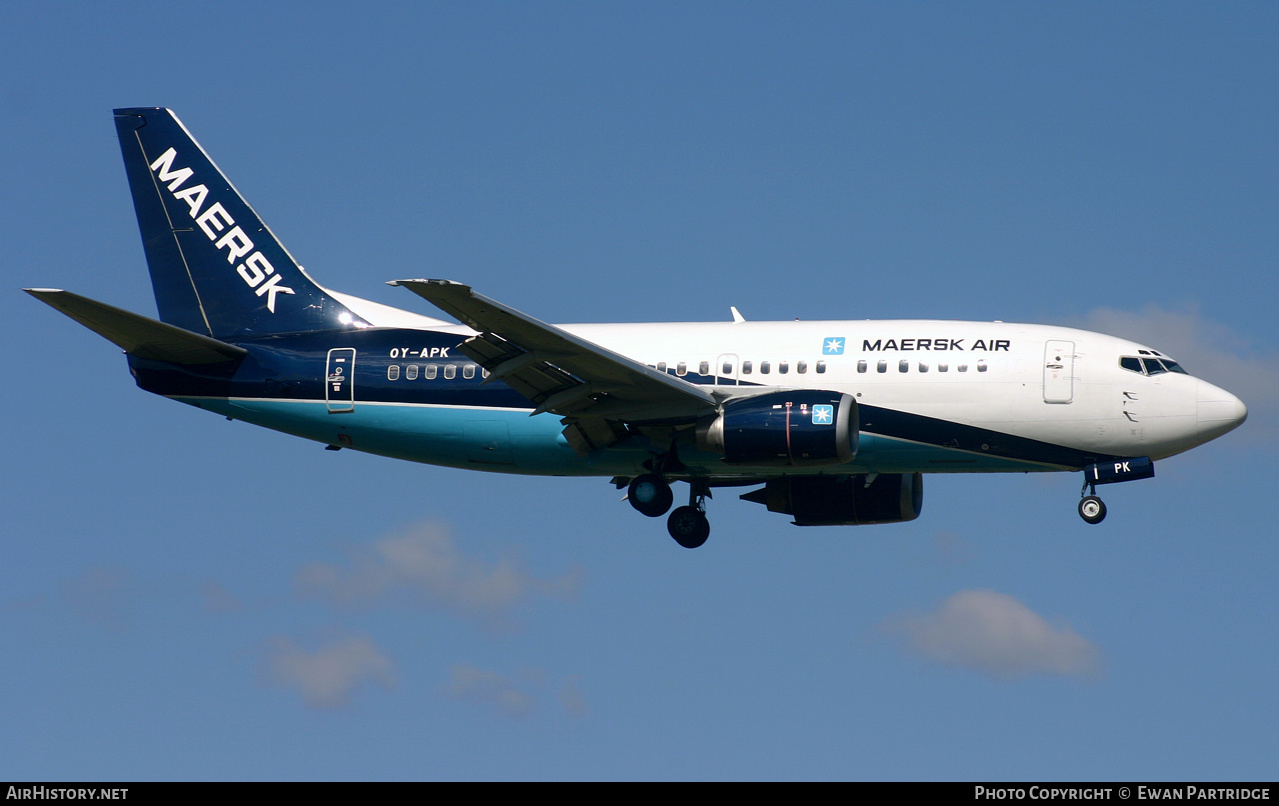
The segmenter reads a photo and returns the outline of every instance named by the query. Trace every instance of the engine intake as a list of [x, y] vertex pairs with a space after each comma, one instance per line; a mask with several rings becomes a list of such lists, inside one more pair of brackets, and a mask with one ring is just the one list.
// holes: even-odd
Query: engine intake
[[859, 421], [856, 401], [848, 394], [819, 390], [791, 390], [729, 400], [725, 403], [721, 414], [697, 430], [698, 445], [704, 450], [722, 453], [727, 464], [775, 466], [817, 466], [847, 463], [856, 456], [858, 445]]
[[918, 517], [922, 509], [922, 474], [881, 474], [873, 477], [862, 475], [840, 476], [785, 477], [768, 481], [765, 487], [740, 496], [744, 500], [765, 504], [769, 510], [794, 516], [794, 524], [802, 526], [837, 525], [864, 525], [911, 521]]

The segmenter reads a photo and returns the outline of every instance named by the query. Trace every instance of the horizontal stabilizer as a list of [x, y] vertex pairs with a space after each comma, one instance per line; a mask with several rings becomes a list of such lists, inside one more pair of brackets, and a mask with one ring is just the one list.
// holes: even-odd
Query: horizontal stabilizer
[[55, 289], [23, 289], [28, 293], [120, 347], [126, 352], [143, 358], [187, 365], [219, 363], [238, 359], [248, 353], [242, 348], [66, 291]]

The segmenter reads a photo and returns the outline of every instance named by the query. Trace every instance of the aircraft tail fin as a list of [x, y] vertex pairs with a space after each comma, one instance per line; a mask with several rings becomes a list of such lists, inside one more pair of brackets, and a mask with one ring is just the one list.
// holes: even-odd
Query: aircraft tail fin
[[182, 329], [220, 339], [313, 330], [369, 326], [367, 322], [311, 280], [171, 111], [163, 108], [114, 109], [115, 121], [161, 320]]
[[30, 288], [25, 291], [132, 354], [142, 358], [166, 361], [183, 365], [208, 364], [237, 360], [247, 352], [242, 348], [63, 290]]

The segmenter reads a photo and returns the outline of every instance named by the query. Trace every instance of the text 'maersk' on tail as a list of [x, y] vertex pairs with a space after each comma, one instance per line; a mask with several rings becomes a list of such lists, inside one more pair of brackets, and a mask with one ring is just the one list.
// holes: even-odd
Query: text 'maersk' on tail
[[312, 281], [176, 117], [166, 109], [116, 109], [115, 122], [162, 322], [220, 339], [368, 325]]
[[[161, 321], [56, 288], [26, 291], [121, 347], [142, 389], [219, 414], [315, 441], [330, 450], [350, 449], [440, 466], [516, 474], [607, 477], [643, 516], [666, 516], [669, 534], [683, 547], [701, 546], [710, 532], [705, 506], [713, 488], [753, 487], [739, 496], [804, 526], [900, 523], [920, 517], [925, 473], [1083, 471], [1078, 513], [1094, 525], [1107, 515], [1095, 486], [1154, 477], [1154, 463], [1227, 433], [1246, 419], [1246, 407], [1231, 393], [1192, 376], [1172, 358], [1150, 347], [1097, 333], [1045, 325], [948, 321], [749, 321], [732, 306], [730, 322], [551, 325], [447, 279], [392, 280], [458, 321], [460, 325], [324, 289], [311, 280], [171, 111], [157, 108], [115, 109], [115, 120]], [[675, 507], [673, 484], [687, 483], [687, 504]]]

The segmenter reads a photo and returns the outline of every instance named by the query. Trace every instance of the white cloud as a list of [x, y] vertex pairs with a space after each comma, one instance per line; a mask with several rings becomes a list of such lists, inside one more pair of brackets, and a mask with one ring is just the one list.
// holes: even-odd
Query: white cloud
[[443, 688], [445, 695], [451, 698], [487, 706], [506, 716], [520, 718], [528, 716], [536, 705], [535, 697], [523, 689], [518, 682], [489, 671], [472, 666], [459, 664], [452, 667], [449, 681]]
[[296, 580], [301, 592], [343, 605], [368, 605], [399, 598], [440, 607], [496, 625], [508, 621], [515, 609], [535, 596], [573, 597], [580, 587], [582, 574], [579, 568], [552, 579], [539, 579], [527, 573], [513, 557], [505, 557], [493, 564], [464, 555], [445, 527], [425, 523], [357, 550], [350, 568], [315, 562], [301, 569]]
[[1087, 676], [1100, 672], [1100, 652], [1095, 646], [1066, 625], [1054, 626], [1013, 597], [988, 590], [964, 590], [950, 597], [934, 612], [900, 617], [885, 626], [889, 631], [903, 636], [911, 648], [931, 660], [972, 669], [999, 677], [1018, 678], [1036, 674]]
[[387, 689], [392, 688], [396, 681], [394, 663], [369, 639], [357, 637], [340, 639], [320, 647], [314, 652], [308, 652], [288, 637], [276, 637], [266, 646], [265, 673], [271, 683], [300, 691], [309, 706], [321, 708], [335, 708], [346, 704], [354, 690], [362, 684], [371, 683]]
[[[548, 694], [549, 685], [544, 672], [536, 669], [525, 669], [513, 677], [465, 664], [457, 664], [451, 667], [449, 681], [441, 686], [441, 693], [446, 697], [490, 709], [503, 716], [522, 719], [531, 715], [537, 708], [540, 696]], [[577, 677], [568, 677], [554, 697], [569, 718], [582, 718], [589, 711]]]

